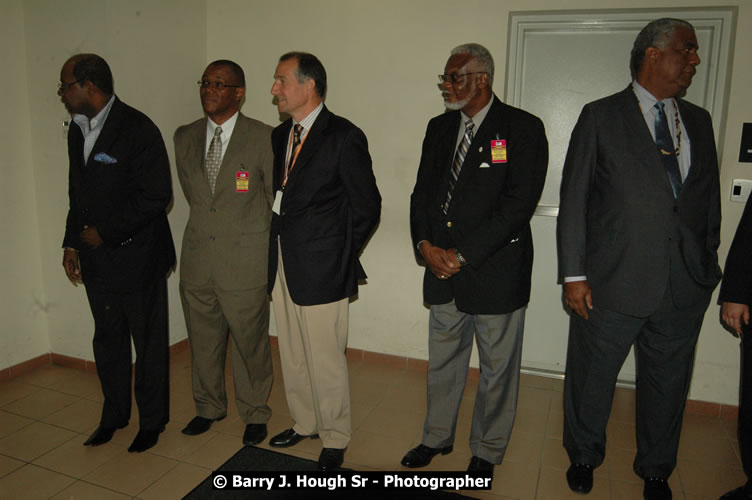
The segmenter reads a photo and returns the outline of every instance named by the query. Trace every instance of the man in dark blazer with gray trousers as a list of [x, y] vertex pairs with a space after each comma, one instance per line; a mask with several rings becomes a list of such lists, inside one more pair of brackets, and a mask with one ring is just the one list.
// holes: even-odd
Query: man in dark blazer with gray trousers
[[58, 94], [73, 118], [68, 134], [69, 172], [69, 209], [66, 223], [63, 265], [67, 276], [74, 284], [83, 280], [95, 324], [93, 351], [104, 398], [100, 424], [84, 444], [94, 447], [110, 441], [115, 431], [127, 425], [131, 414], [131, 337], [136, 351], [135, 378], [135, 397], [138, 407], [140, 429], [128, 451], [141, 452], [154, 446], [169, 419], [168, 350], [168, 313], [166, 275], [175, 263], [175, 252], [166, 213], [172, 194], [168, 155], [160, 131], [147, 116], [123, 103], [114, 95], [111, 70], [103, 58], [93, 54], [79, 54], [70, 58], [62, 68]]
[[477, 341], [481, 375], [475, 402], [470, 439], [471, 460], [467, 470], [492, 473], [495, 465], [501, 463], [508, 445], [516, 410], [525, 311], [530, 295], [533, 248], [530, 221], [542, 191], [547, 170], [548, 146], [543, 124], [537, 117], [501, 102], [492, 92], [494, 65], [490, 52], [479, 44], [467, 44], [454, 48], [438, 84], [449, 111], [432, 119], [427, 126], [415, 188], [412, 195], [410, 217], [412, 238], [417, 257], [426, 267], [423, 284], [423, 300], [430, 305], [427, 411], [421, 443], [405, 455], [401, 465], [412, 468], [426, 466], [435, 455], [452, 452], [458, 412], [464, 389], [473, 343]]
[[672, 498], [667, 480], [675, 466], [683, 413], [690, 383], [696, 342], [712, 291], [720, 279], [717, 252], [720, 224], [720, 201], [717, 157], [710, 115], [705, 110], [682, 99], [700, 61], [694, 28], [687, 22], [663, 18], [646, 25], [635, 40], [630, 66], [634, 80], [625, 90], [585, 106], [574, 129], [564, 167], [557, 232], [560, 280], [564, 285], [564, 301], [572, 311], [566, 369], [564, 400], [565, 419], [563, 442], [572, 464], [566, 475], [571, 489], [586, 494], [592, 487], [592, 470], [601, 464], [605, 456], [606, 428], [618, 373], [633, 343], [638, 363], [635, 472], [645, 481], [644, 498]]

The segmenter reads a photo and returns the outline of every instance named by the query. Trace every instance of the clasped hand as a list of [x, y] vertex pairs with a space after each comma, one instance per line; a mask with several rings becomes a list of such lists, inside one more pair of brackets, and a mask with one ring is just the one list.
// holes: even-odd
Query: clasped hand
[[461, 267], [457, 259], [456, 254], [454, 249], [447, 250], [433, 245], [428, 241], [424, 241], [420, 246], [420, 251], [430, 270], [437, 278], [444, 280], [448, 279], [460, 271]]

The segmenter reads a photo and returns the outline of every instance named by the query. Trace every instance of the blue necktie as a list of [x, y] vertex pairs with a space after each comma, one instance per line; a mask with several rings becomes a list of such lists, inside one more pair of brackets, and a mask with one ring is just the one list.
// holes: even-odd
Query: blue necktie
[[654, 124], [655, 130], [655, 141], [666, 170], [675, 198], [679, 195], [682, 185], [682, 181], [677, 158], [678, 153], [675, 148], [669, 129], [667, 119], [664, 110], [664, 103], [659, 101], [654, 106], [657, 111]]

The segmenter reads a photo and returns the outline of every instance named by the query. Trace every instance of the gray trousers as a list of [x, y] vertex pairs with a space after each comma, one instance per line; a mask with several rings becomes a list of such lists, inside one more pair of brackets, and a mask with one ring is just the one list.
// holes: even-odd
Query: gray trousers
[[496, 315], [476, 315], [459, 312], [453, 303], [431, 306], [429, 322], [429, 354], [427, 390], [428, 396], [422, 443], [435, 449], [453, 445], [458, 413], [465, 385], [474, 337], [477, 342], [481, 375], [475, 401], [470, 438], [470, 448], [473, 455], [495, 464], [500, 464], [507, 448], [515, 417], [518, 393], [522, 340], [526, 306], [508, 314]]
[[572, 462], [588, 464], [597, 467], [605, 457], [606, 427], [610, 413], [617, 377], [630, 348], [634, 344], [638, 371], [637, 382], [636, 421], [637, 453], [633, 467], [637, 476], [668, 478], [675, 467], [684, 410], [693, 368], [695, 347], [707, 305], [687, 310], [676, 309], [667, 290], [659, 309], [648, 317], [640, 318], [600, 309], [596, 306], [590, 311], [588, 321], [572, 313], [571, 318], [565, 380], [564, 405], [565, 417], [563, 443]]

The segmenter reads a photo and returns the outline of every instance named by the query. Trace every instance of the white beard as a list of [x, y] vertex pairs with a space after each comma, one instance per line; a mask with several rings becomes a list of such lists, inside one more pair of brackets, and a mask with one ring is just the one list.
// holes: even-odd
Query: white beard
[[469, 96], [468, 98], [458, 101], [451, 102], [445, 101], [445, 107], [446, 109], [451, 111], [460, 110], [464, 108], [468, 103], [470, 100]]
[[472, 84], [473, 86], [470, 92], [466, 98], [458, 101], [448, 102], [445, 98], [445, 108], [451, 111], [462, 110], [477, 94], [478, 90], [474, 81]]

